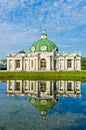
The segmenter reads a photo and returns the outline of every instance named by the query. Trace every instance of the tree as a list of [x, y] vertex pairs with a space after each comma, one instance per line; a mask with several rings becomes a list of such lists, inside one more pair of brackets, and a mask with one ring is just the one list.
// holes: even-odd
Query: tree
[[86, 57], [81, 57], [81, 68], [82, 70], [86, 70]]

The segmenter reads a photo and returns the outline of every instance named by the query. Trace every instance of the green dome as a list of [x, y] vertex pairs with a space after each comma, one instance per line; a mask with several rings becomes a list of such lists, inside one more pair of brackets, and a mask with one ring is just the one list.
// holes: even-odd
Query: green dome
[[52, 99], [39, 99], [31, 98], [30, 101], [32, 105], [36, 108], [41, 111], [46, 111], [52, 109], [57, 103], [56, 99], [54, 102]]
[[52, 41], [47, 39], [47, 34], [43, 32], [41, 35], [41, 39], [36, 41], [37, 42], [34, 42], [30, 49], [30, 52], [47, 52], [58, 51], [58, 49], [54, 42], [52, 42]]

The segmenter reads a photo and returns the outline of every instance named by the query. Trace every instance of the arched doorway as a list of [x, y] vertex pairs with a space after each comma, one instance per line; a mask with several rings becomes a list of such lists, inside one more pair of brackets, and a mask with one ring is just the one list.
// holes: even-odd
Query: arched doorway
[[45, 70], [46, 68], [46, 58], [45, 60], [44, 58], [40, 60], [40, 68], [41, 70]]

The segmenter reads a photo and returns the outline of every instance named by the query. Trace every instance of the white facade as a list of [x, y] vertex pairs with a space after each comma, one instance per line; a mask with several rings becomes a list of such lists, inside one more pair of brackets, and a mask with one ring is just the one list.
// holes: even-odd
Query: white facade
[[63, 96], [76, 97], [81, 97], [81, 82], [79, 81], [68, 81], [60, 80], [55, 82], [53, 81], [38, 81], [22, 80], [8, 80], [7, 83], [7, 94], [9, 95], [16, 96], [20, 96], [18, 95], [22, 96], [27, 95], [34, 98], [52, 99], [52, 98], [61, 96], [65, 97]]
[[59, 54], [57, 50], [58, 49], [54, 43], [52, 41], [48, 40], [47, 41], [47, 36], [45, 33], [41, 35], [41, 40], [38, 40], [40, 41], [34, 43], [31, 48], [31, 51], [27, 54], [23, 51], [18, 52], [20, 53], [14, 54], [8, 54], [7, 59], [7, 70], [10, 71], [54, 71], [52, 70], [59, 71], [68, 71], [77, 70], [81, 70], [81, 54], [79, 53], [69, 53]]
[[46, 52], [36, 53], [37, 52], [33, 53], [27, 54], [29, 55], [19, 53], [14, 55], [10, 54], [7, 58], [7, 70], [10, 71], [49, 71], [53, 70], [60, 71], [60, 70], [62, 71], [66, 70], [65, 71], [77, 70], [81, 70], [81, 58], [80, 54], [73, 53], [69, 54], [58, 54], [57, 52], [57, 54], [53, 52]]

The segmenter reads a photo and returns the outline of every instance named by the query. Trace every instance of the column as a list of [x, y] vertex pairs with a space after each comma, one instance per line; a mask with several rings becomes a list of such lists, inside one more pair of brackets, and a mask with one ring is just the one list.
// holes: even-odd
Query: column
[[36, 70], [36, 59], [34, 57], [34, 70]]
[[20, 62], [20, 70], [23, 70], [23, 59], [21, 57]]
[[7, 70], [10, 70], [10, 62], [9, 64], [10, 61], [8, 57], [7, 60]]
[[12, 66], [13, 69], [11, 70], [16, 70], [16, 61], [17, 60], [13, 59]]
[[50, 64], [51, 66], [50, 60], [50, 57], [51, 56], [47, 57], [46, 61], [47, 59], [46, 66], [46, 70], [50, 70]]
[[38, 70], [38, 56], [37, 54], [36, 61], [36, 70]]
[[75, 67], [75, 63], [74, 59], [70, 59], [72, 60], [72, 69], [73, 71]]
[[65, 70], [69, 69], [67, 67], [67, 59], [65, 57], [64, 67], [65, 65]]
[[52, 70], [54, 70], [54, 60], [52, 55]]
[[28, 70], [30, 70], [30, 59], [28, 59]]

